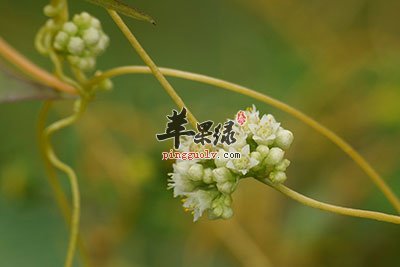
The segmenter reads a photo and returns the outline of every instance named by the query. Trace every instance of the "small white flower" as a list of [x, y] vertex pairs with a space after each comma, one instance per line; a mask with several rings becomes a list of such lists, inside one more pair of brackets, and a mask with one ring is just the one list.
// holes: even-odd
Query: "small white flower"
[[206, 190], [208, 191], [202, 190], [196, 190], [196, 191], [186, 194], [187, 199], [184, 199], [184, 202], [183, 207], [191, 211], [194, 217], [194, 221], [197, 221], [202, 215], [204, 211], [211, 208], [212, 203], [214, 198], [218, 195], [218, 192], [213, 190]]
[[170, 175], [170, 179], [168, 181], [168, 188], [174, 190], [174, 197], [185, 195], [186, 193], [191, 192], [196, 188], [196, 186], [195, 182], [191, 180], [188, 173], [189, 173], [189, 169], [197, 162], [193, 161], [185, 161], [181, 160], [173, 164], [173, 171], [175, 172], [168, 174]]
[[[226, 167], [230, 169], [234, 172], [236, 173], [240, 173], [243, 175], [247, 174], [250, 169], [255, 166], [259, 163], [256, 159], [250, 157], [250, 147], [251, 146], [247, 145], [242, 148], [240, 152], [241, 154], [241, 158], [237, 159], [231, 159], [227, 162]], [[230, 148], [230, 152], [239, 152], [233, 148]]]
[[228, 145], [224, 143], [223, 146], [225, 150], [228, 150], [232, 147], [238, 150], [239, 150], [247, 144], [248, 132], [247, 134], [243, 127], [241, 127], [237, 125], [234, 125], [232, 129], [234, 132], [235, 133], [234, 136], [236, 140], [237, 141], [230, 145]]
[[168, 189], [173, 189], [174, 195], [174, 197], [180, 196], [184, 196], [189, 193], [193, 191], [196, 187], [196, 185], [190, 180], [188, 178], [185, 174], [173, 173], [169, 173], [170, 177], [168, 180]]
[[279, 128], [280, 124], [276, 122], [273, 116], [269, 114], [267, 115], [263, 115], [263, 116], [258, 124], [249, 124], [249, 128], [253, 135], [252, 137], [255, 142], [260, 145], [271, 145], [274, 141], [276, 137], [276, 133]]
[[[240, 126], [238, 121], [233, 127], [235, 134], [236, 142], [230, 145], [220, 144], [216, 146], [195, 144], [192, 137], [182, 137], [179, 151], [186, 152], [200, 152], [207, 148], [211, 151], [219, 151], [214, 161], [208, 160], [177, 160], [173, 166], [174, 172], [170, 176], [168, 187], [174, 189], [174, 196], [180, 196], [184, 198], [183, 206], [193, 214], [196, 222], [206, 210], [210, 219], [216, 219], [220, 218], [227, 219], [233, 216], [232, 201], [232, 193], [236, 190], [239, 180], [247, 175], [251, 175], [258, 179], [262, 179], [275, 184], [283, 183], [286, 179], [286, 169], [291, 162], [283, 157], [293, 140], [293, 134], [289, 131], [282, 128], [272, 115], [263, 115], [260, 120], [259, 112], [254, 106], [246, 111], [247, 122]], [[233, 153], [239, 153], [241, 157], [237, 159], [223, 157], [226, 152]]]
[[247, 109], [245, 112], [247, 119], [245, 123], [240, 128], [247, 134], [252, 134], [250, 129], [249, 126], [250, 125], [256, 125], [258, 124], [260, 120], [259, 116], [259, 112], [256, 108], [255, 105], [252, 105], [252, 108]]
[[259, 112], [256, 108], [254, 104], [253, 103], [252, 108], [246, 111], [247, 118], [247, 122], [250, 124], [258, 124], [259, 120]]

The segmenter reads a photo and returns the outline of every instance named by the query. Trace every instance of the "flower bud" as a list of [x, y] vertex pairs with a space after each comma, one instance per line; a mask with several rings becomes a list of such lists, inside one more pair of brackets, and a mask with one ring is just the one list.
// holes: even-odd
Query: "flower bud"
[[90, 24], [90, 26], [96, 29], [101, 29], [101, 25], [100, 21], [96, 18], [92, 17]]
[[188, 174], [190, 179], [194, 181], [198, 181], [202, 180], [204, 172], [204, 169], [202, 165], [197, 163], [193, 165], [188, 169]]
[[56, 7], [55, 9], [52, 5], [48, 4], [50, 5], [46, 5], [43, 10], [44, 14], [49, 17], [53, 17], [56, 13], [57, 12]]
[[66, 32], [62, 31], [59, 31], [55, 37], [54, 41], [54, 45], [55, 49], [60, 50], [61, 50], [65, 49], [67, 45], [69, 40], [69, 36]]
[[221, 217], [222, 214], [224, 210], [222, 206], [219, 206], [215, 207], [212, 211], [213, 215], [212, 213], [212, 217], [218, 218]]
[[262, 156], [260, 152], [256, 151], [254, 151], [250, 153], [250, 158], [252, 158], [258, 161], [259, 163], [262, 159]]
[[224, 219], [230, 219], [233, 215], [233, 211], [231, 207], [225, 207], [221, 216]]
[[212, 219], [222, 218], [226, 219], [230, 218], [233, 214], [233, 212], [231, 208], [232, 199], [230, 195], [222, 195], [213, 200], [210, 211], [209, 212], [209, 217]]
[[103, 90], [108, 91], [112, 89], [113, 88], [113, 84], [111, 80], [109, 79], [104, 79], [101, 83], [100, 81], [99, 87]]
[[109, 37], [106, 35], [102, 35], [99, 41], [98, 41], [96, 45], [91, 48], [92, 53], [95, 53], [93, 54], [98, 55], [104, 52], [107, 47], [109, 43]]
[[87, 12], [83, 12], [80, 14], [76, 14], [73, 18], [73, 22], [77, 25], [82, 28], [86, 28], [90, 27], [92, 19], [91, 21], [91, 17], [92, 18]]
[[217, 187], [218, 191], [219, 191], [224, 194], [230, 194], [236, 189], [237, 183], [238, 182], [234, 182], [228, 181], [227, 182], [219, 183], [217, 183]]
[[275, 144], [281, 148], [285, 150], [289, 148], [293, 141], [294, 137], [293, 138], [293, 134], [291, 131], [283, 129], [280, 129], [277, 133], [276, 139], [275, 140]]
[[82, 53], [85, 47], [85, 45], [82, 39], [78, 37], [72, 37], [69, 41], [67, 48], [69, 53], [70, 52], [73, 55], [78, 55]]
[[204, 168], [203, 182], [207, 184], [210, 184], [214, 182], [213, 179], [213, 173], [211, 168], [206, 168], [205, 170]]
[[55, 28], [56, 25], [54, 20], [52, 19], [48, 19], [45, 24], [47, 28]]
[[78, 65], [81, 58], [78, 56], [68, 56], [67, 58], [71, 65]]
[[215, 169], [211, 172], [213, 172], [214, 180], [218, 183], [223, 183], [227, 181], [233, 181], [234, 179], [233, 175], [232, 174], [229, 170], [228, 168], [224, 167], [220, 167]]
[[225, 152], [224, 150], [220, 150], [218, 153], [218, 158], [217, 156], [214, 160], [214, 164], [215, 162], [216, 167], [225, 167], [228, 161], [228, 159], [226, 159], [223, 157], [223, 153]]
[[284, 154], [284, 151], [281, 149], [277, 147], [272, 147], [274, 148], [271, 148], [264, 162], [265, 164], [270, 165], [275, 165], [279, 163], [283, 158]]
[[90, 57], [85, 57], [87, 58], [81, 58], [76, 66], [80, 69], [84, 71], [88, 71], [92, 69], [95, 66], [96, 62], [94, 58]]
[[286, 174], [284, 172], [280, 171], [275, 171], [270, 173], [269, 178], [272, 182], [276, 184], [283, 183], [287, 178]]
[[286, 159], [283, 159], [281, 162], [276, 165], [274, 169], [278, 171], [282, 171], [282, 172], [286, 171], [287, 167], [290, 165], [290, 161]]
[[264, 145], [259, 145], [258, 147], [257, 145], [256, 151], [260, 153], [263, 158], [264, 158], [268, 155], [269, 151], [270, 150], [268, 146]]
[[[96, 62], [96, 57], [100, 54], [105, 51], [109, 43], [109, 38], [102, 30], [100, 21], [87, 13], [85, 12], [74, 16], [73, 20], [68, 22], [64, 23], [62, 28], [55, 36], [53, 45], [56, 50], [63, 53], [62, 55], [65, 56], [71, 65], [84, 71], [89, 71], [95, 68]], [[98, 87], [111, 88], [112, 86], [111, 81], [105, 81], [103, 85]]]
[[78, 27], [72, 22], [67, 22], [65, 23], [64, 24], [62, 30], [69, 35], [72, 36], [76, 35], [78, 31]]
[[83, 39], [86, 45], [91, 46], [95, 45], [100, 39], [100, 33], [97, 29], [93, 28], [90, 28], [84, 31], [82, 39]]

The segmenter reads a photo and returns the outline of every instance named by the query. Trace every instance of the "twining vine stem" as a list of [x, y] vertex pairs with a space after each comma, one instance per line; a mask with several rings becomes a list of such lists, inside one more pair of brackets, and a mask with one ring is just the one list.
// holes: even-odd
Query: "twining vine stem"
[[[245, 87], [237, 85], [233, 83], [214, 78], [208, 77], [204, 75], [193, 74], [188, 72], [172, 71], [175, 73], [168, 73], [172, 76], [178, 72], [187, 79], [210, 84], [222, 88], [246, 95], [271, 105], [297, 118], [330, 140], [340, 148], [352, 159], [357, 163], [360, 167], [372, 180], [383, 193], [399, 214], [400, 212], [400, 201], [391, 189], [382, 178], [362, 156], [344, 140], [333, 132], [310, 117], [285, 103], [263, 94]], [[150, 58], [133, 34], [118, 14], [112, 10], [108, 10], [111, 17], [149, 68], [154, 75], [169, 94], [175, 103], [181, 108], [184, 106], [184, 103], [163, 75], [163, 73]], [[196, 120], [189, 110], [188, 117], [193, 126]], [[123, 67], [117, 69], [123, 70]], [[103, 73], [104, 77], [108, 76]]]
[[386, 213], [356, 209], [344, 207], [339, 206], [325, 203], [311, 198], [301, 194], [289, 188], [282, 184], [274, 184], [269, 182], [268, 180], [264, 179], [259, 181], [270, 186], [280, 192], [292, 199], [298, 202], [307, 206], [325, 211], [353, 217], [365, 218], [375, 220], [397, 224], [400, 224], [400, 216], [386, 214]]
[[[48, 146], [46, 136], [44, 135], [46, 124], [46, 122], [50, 108], [52, 105], [52, 101], [45, 101], [41, 109], [38, 117], [37, 128], [37, 134], [40, 151], [41, 151], [46, 171], [50, 185], [57, 203], [61, 211], [65, 221], [66, 221], [67, 227], [71, 228], [71, 208], [68, 201], [67, 197], [64, 192], [56, 173], [54, 167], [50, 161], [46, 154], [46, 147]], [[78, 244], [83, 266], [87, 267], [90, 266], [90, 262], [88, 252], [85, 246], [80, 234], [78, 234]]]
[[53, 133], [71, 125], [78, 120], [85, 110], [86, 106], [86, 102], [79, 99], [75, 103], [75, 112], [70, 116], [55, 122], [50, 125], [45, 129], [43, 134], [44, 146], [44, 152], [51, 164], [57, 168], [62, 171], [68, 176], [71, 188], [72, 194], [72, 208], [70, 228], [70, 236], [65, 264], [65, 267], [71, 267], [73, 262], [77, 242], [79, 234], [80, 210], [80, 197], [79, 186], [76, 174], [74, 170], [69, 166], [61, 161], [56, 155], [51, 145], [50, 139]]
[[[116, 24], [120, 29], [141, 58], [147, 66], [148, 66], [152, 73], [166, 91], [177, 105], [181, 110], [185, 105], [183, 101], [162, 73], [154, 62], [146, 52], [132, 32], [129, 29], [122, 19], [118, 14], [118, 13], [113, 10], [108, 10], [109, 14]], [[187, 114], [189, 122], [195, 127], [197, 120], [187, 107]]]
[[[339, 147], [357, 163], [366, 173], [378, 187], [398, 212], [400, 213], [400, 201], [390, 188], [380, 176], [367, 161], [346, 142], [330, 130], [305, 114], [290, 106], [278, 100], [258, 92], [242, 86], [229, 82], [220, 79], [214, 78], [204, 75], [166, 68], [160, 68], [160, 70], [164, 75], [194, 81], [211, 85], [220, 88], [236, 92], [258, 100], [268, 104], [290, 114], [311, 127], [326, 137]], [[146, 67], [142, 66], [128, 66], [124, 67], [118, 67], [102, 73], [102, 75], [96, 77], [88, 83], [95, 83], [102, 79], [114, 77], [119, 75], [130, 74], [151, 74], [150, 70]]]
[[[111, 78], [120, 75], [138, 73], [148, 74], [153, 73], [164, 87], [169, 87], [169, 93], [178, 106], [183, 107], [184, 104], [182, 100], [173, 89], [163, 75], [171, 76], [209, 84], [214, 86], [246, 95], [269, 104], [290, 114], [302, 121], [326, 137], [338, 146], [356, 162], [376, 184], [396, 209], [400, 212], [400, 202], [390, 188], [368, 162], [347, 143], [337, 135], [308, 116], [294, 108], [280, 101], [242, 86], [222, 80], [198, 74], [171, 69], [161, 68], [159, 69], [149, 57], [143, 56], [143, 53], [147, 55], [136, 39], [123, 22], [118, 16], [112, 18], [116, 20], [117, 25], [124, 29], [124, 34], [128, 35], [131, 43], [137, 49], [142, 50], [142, 58], [149, 67], [139, 66], [135, 66], [119, 67], [105, 72], [89, 81], [88, 84], [94, 84], [99, 81], [107, 78]], [[320, 202], [302, 195], [282, 185], [283, 186], [271, 186], [291, 198], [304, 204], [312, 207], [341, 214], [378, 220], [395, 223], [400, 223], [400, 217], [377, 212], [366, 211], [341, 207]], [[20, 64], [20, 59], [11, 61], [16, 64], [21, 68], [25, 69], [26, 73], [33, 73], [37, 67], [33, 64], [29, 65]], [[40, 72], [41, 77], [39, 81], [43, 81], [51, 75], [44, 72]], [[12, 53], [8, 53], [8, 58], [14, 58]], [[0, 45], [5, 42], [0, 38]], [[113, 10], [109, 14], [113, 16]], [[0, 48], [0, 53], [3, 54]]]

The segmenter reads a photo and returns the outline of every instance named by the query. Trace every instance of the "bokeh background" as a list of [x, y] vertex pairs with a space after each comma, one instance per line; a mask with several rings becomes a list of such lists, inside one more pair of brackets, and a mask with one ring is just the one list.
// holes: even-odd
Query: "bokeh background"
[[[156, 266], [352, 266], [399, 266], [400, 228], [395, 225], [334, 215], [304, 207], [255, 181], [242, 181], [234, 195], [234, 218], [228, 221], [208, 221], [204, 218], [195, 224], [166, 187], [167, 173], [171, 171], [171, 162], [161, 161], [161, 152], [170, 149], [171, 142], [158, 143], [153, 135], [164, 130], [167, 115], [175, 105], [152, 76], [132, 75], [116, 78], [114, 91], [99, 94], [83, 118], [76, 125], [57, 134], [52, 140], [60, 157], [75, 168], [80, 180], [82, 199], [82, 235], [93, 267]], [[239, 83], [282, 100], [300, 109], [334, 130], [361, 152], [383, 176], [396, 193], [400, 196], [400, 2], [387, 0], [310, 0], [306, 1], [284, 0], [210, 0], [196, 1], [174, 0], [162, 1], [126, 0], [153, 15], [159, 23], [156, 27], [132, 20], [125, 19], [158, 65], [206, 74]], [[67, 245], [68, 232], [47, 180], [36, 142], [36, 121], [41, 104], [38, 100], [0, 104], [0, 266], [8, 267], [37, 266], [44, 267], [62, 266]], [[335, 204], [394, 213], [392, 208], [363, 172], [342, 152], [328, 141], [297, 120], [275, 109], [246, 97], [207, 86], [176, 79], [169, 79], [199, 119], [221, 121], [253, 103], [264, 113], [273, 113], [284, 126], [295, 133], [295, 142], [288, 156], [292, 163], [289, 169], [287, 185], [309, 196]], [[17, 49], [42, 67], [52, 70], [49, 61], [34, 50], [33, 41], [36, 31], [46, 21], [41, 11], [47, 0], [0, 0], [0, 35]], [[99, 68], [104, 70], [119, 65], [143, 64], [104, 10], [81, 0], [70, 0], [71, 14], [85, 10], [100, 18], [106, 33], [111, 36], [111, 46], [99, 60]], [[71, 112], [71, 101], [63, 100], [56, 103], [51, 114], [52, 121]], [[12, 90], [9, 79], [2, 80], [0, 91]], [[65, 176], [59, 175], [65, 190], [69, 194]], [[29, 91], [29, 84], [19, 86]]]

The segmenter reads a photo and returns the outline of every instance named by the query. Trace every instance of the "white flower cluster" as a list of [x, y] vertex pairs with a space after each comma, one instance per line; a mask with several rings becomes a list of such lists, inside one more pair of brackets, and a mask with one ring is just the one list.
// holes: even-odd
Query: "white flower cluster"
[[[240, 178], [253, 177], [257, 179], [267, 179], [272, 183], [283, 183], [286, 179], [285, 171], [291, 162], [284, 158], [285, 151], [289, 148], [293, 140], [293, 133], [281, 127], [272, 115], [264, 115], [260, 118], [259, 112], [254, 106], [245, 111], [246, 121], [241, 126], [236, 122], [233, 128], [235, 135], [236, 142], [230, 145], [220, 145], [213, 147], [208, 145], [204, 147], [193, 143], [193, 139], [185, 138], [180, 147], [180, 151], [198, 151], [206, 148], [218, 152], [219, 157], [209, 160], [178, 160], [173, 166], [173, 171], [170, 175], [168, 186], [174, 191], [174, 197], [183, 197], [183, 207], [193, 213], [195, 222], [206, 210], [209, 218], [214, 219], [220, 218], [227, 219], [233, 215], [231, 194], [235, 191]], [[225, 152], [240, 152], [241, 158], [225, 159], [223, 156]]]
[[95, 68], [97, 56], [105, 51], [109, 44], [109, 37], [103, 32], [100, 21], [86, 12], [83, 12], [74, 16], [72, 20], [65, 23], [55, 36], [53, 46], [57, 52], [64, 54], [71, 65], [84, 71], [89, 71]]

